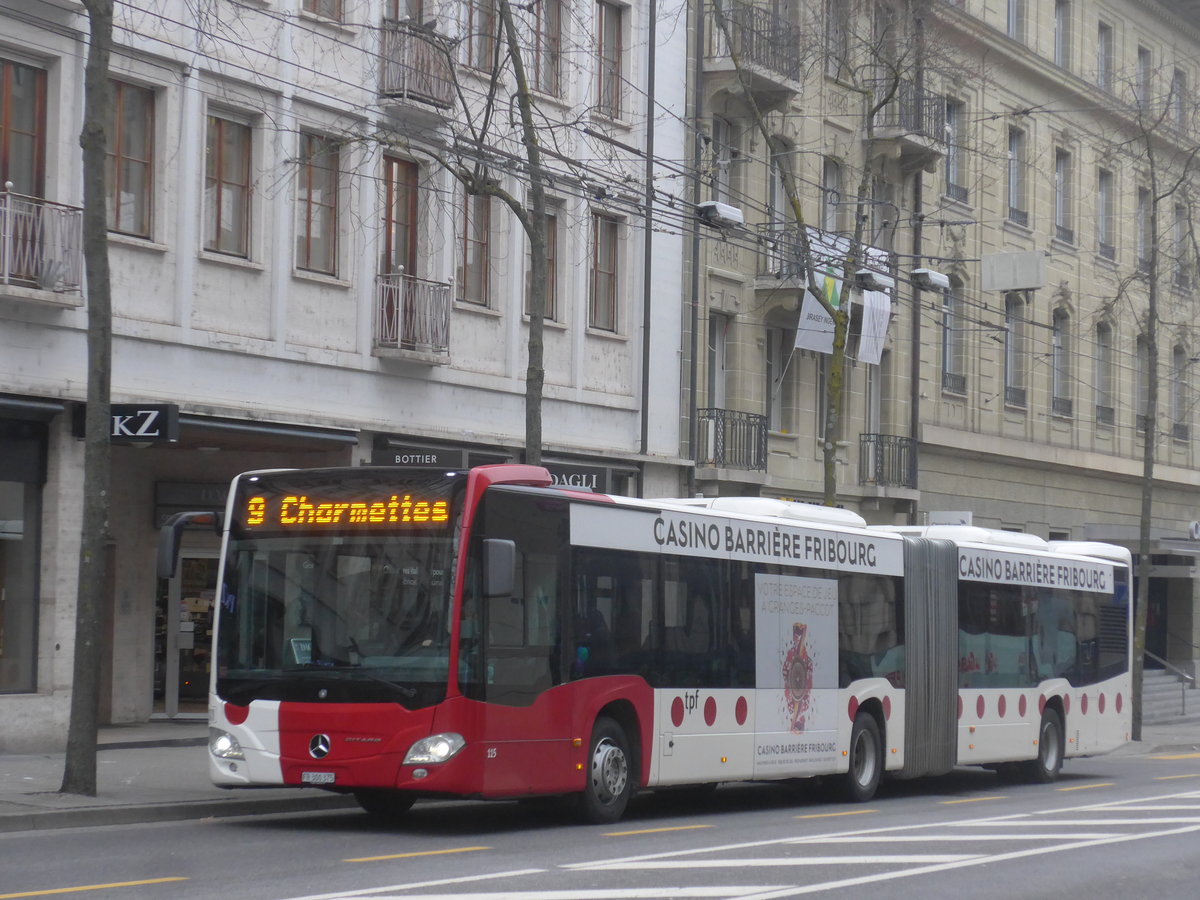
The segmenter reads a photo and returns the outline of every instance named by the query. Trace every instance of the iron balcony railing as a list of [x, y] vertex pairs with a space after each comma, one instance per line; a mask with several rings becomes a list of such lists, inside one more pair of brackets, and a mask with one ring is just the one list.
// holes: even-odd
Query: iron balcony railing
[[698, 446], [695, 453], [696, 465], [748, 470], [765, 471], [767, 467], [767, 419], [764, 415], [721, 409], [698, 409]]
[[450, 44], [445, 37], [434, 33], [431, 29], [411, 23], [385, 19], [382, 24], [381, 71], [380, 92], [382, 96], [425, 103], [441, 108], [449, 108], [454, 102], [453, 72], [451, 66]]
[[875, 116], [874, 124], [876, 128], [896, 130], [909, 135], [916, 135], [940, 144], [945, 143], [946, 103], [945, 97], [919, 87], [916, 82], [908, 79], [888, 79], [875, 80], [872, 87], [877, 102], [890, 93], [891, 97]]
[[798, 28], [769, 10], [740, 0], [710, 0], [707, 11], [707, 39], [706, 59], [727, 59], [736, 51], [742, 64], [778, 74], [789, 80], [799, 80], [801, 69], [801, 35]]
[[80, 291], [82, 275], [82, 209], [12, 192], [7, 186], [0, 194], [0, 283], [61, 293]]
[[[799, 226], [784, 221], [755, 225], [758, 257], [757, 274], [761, 276], [802, 279], [806, 277], [806, 253]], [[807, 248], [812, 263], [818, 271], [825, 271], [831, 266], [839, 271], [844, 268], [850, 245], [849, 240], [832, 232], [821, 231], [805, 225], [809, 239]]]
[[874, 433], [864, 433], [860, 435], [859, 458], [859, 484], [917, 489], [917, 442], [911, 437]]
[[438, 354], [448, 354], [449, 316], [451, 301], [451, 285], [423, 280], [400, 273], [391, 273], [377, 276], [377, 307], [375, 345], [379, 348], [419, 351]]

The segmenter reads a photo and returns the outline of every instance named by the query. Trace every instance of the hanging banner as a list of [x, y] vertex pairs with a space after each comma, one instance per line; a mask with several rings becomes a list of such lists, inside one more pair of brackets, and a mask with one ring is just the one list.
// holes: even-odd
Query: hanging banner
[[874, 365], [880, 364], [891, 314], [891, 301], [887, 293], [879, 291], [863, 291], [862, 298], [861, 330], [858, 346], [857, 360]]
[[795, 342], [795, 348], [813, 350], [821, 353], [832, 354], [834, 338], [834, 321], [816, 297], [809, 291], [805, 291]]
[[821, 232], [810, 228], [808, 232], [809, 248], [816, 273], [816, 280], [826, 307], [809, 290], [804, 295], [795, 343], [796, 349], [806, 349], [827, 354], [833, 353], [834, 321], [827, 308], [840, 309], [843, 301], [843, 280], [844, 265], [850, 242], [846, 238]]

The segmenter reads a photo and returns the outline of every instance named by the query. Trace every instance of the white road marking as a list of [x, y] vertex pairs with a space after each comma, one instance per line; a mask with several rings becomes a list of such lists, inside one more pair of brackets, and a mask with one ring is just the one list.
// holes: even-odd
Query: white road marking
[[909, 855], [851, 855], [839, 856], [715, 859], [678, 861], [664, 860], [652, 860], [634, 863], [602, 864], [586, 867], [592, 871], [599, 870], [610, 871], [722, 868], [736, 869], [755, 867], [791, 867], [848, 864], [862, 865], [947, 863], [981, 858], [981, 854], [913, 854]]

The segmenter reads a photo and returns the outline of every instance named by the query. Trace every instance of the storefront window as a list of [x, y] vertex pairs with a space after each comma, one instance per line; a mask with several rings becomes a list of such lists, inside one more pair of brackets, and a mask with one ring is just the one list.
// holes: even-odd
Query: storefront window
[[6, 423], [0, 420], [0, 474], [0, 514], [0, 693], [29, 692], [36, 688], [37, 565], [41, 486], [44, 455], [44, 443], [37, 427], [22, 423]]

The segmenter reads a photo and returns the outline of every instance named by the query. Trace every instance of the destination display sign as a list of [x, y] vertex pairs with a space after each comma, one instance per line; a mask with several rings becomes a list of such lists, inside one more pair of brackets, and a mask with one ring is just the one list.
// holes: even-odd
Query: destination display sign
[[400, 481], [339, 475], [323, 483], [312, 477], [282, 475], [247, 479], [240, 483], [233, 512], [235, 526], [245, 533], [369, 532], [382, 530], [439, 531], [449, 528], [452, 504], [446, 480]]

